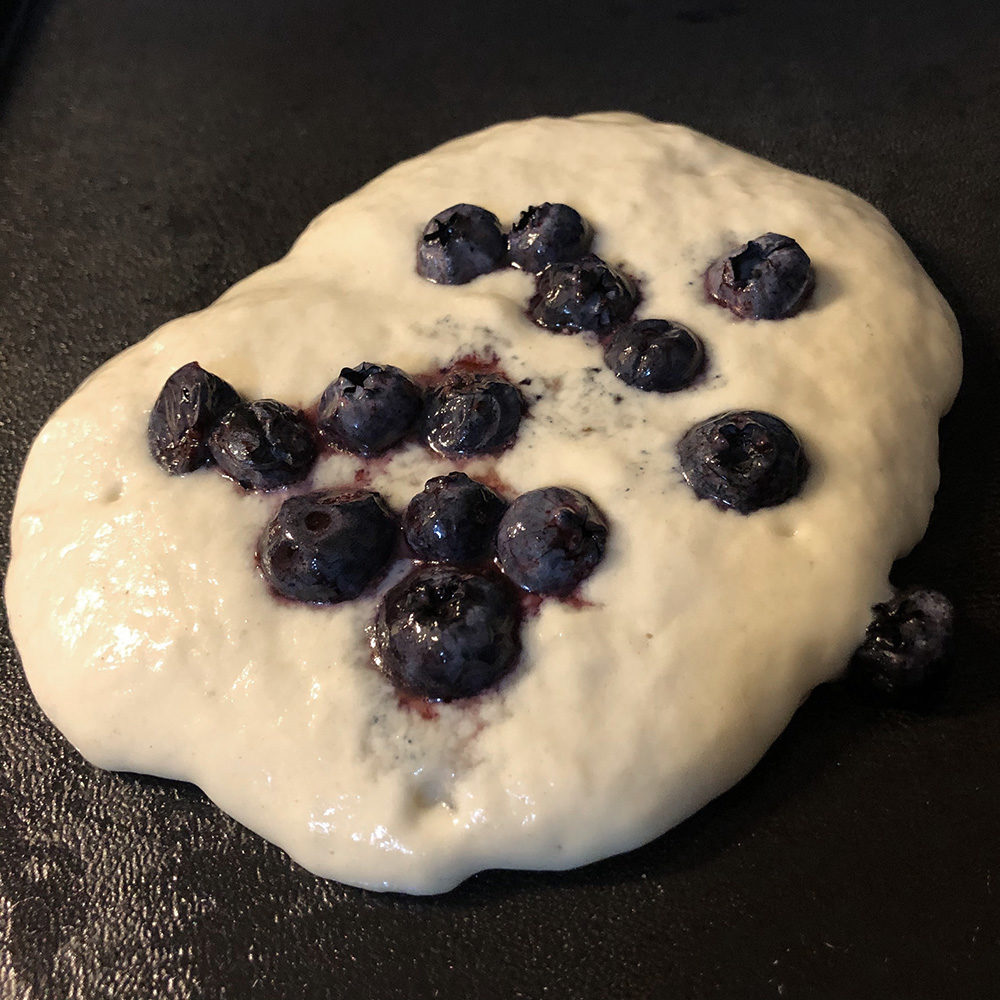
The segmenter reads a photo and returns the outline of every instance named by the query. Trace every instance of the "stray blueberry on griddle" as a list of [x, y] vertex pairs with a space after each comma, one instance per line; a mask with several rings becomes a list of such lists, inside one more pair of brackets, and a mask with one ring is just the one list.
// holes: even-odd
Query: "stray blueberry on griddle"
[[457, 457], [500, 451], [514, 438], [521, 420], [523, 401], [518, 389], [499, 374], [454, 371], [429, 390], [425, 399], [422, 433], [428, 445], [441, 454]]
[[684, 478], [698, 497], [712, 501], [721, 508], [731, 508], [743, 514], [783, 503], [799, 492], [808, 472], [808, 463], [798, 438], [786, 423], [774, 415], [757, 411], [727, 411], [696, 424], [685, 433], [677, 449]]
[[152, 407], [147, 428], [147, 439], [151, 455], [165, 471], [173, 475], [185, 474], [209, 463], [211, 456], [208, 446], [208, 436], [220, 419], [240, 401], [240, 396], [228, 382], [201, 368], [197, 362], [190, 362], [177, 370], [168, 378]]
[[548, 265], [537, 277], [535, 294], [529, 302], [529, 315], [537, 324], [553, 331], [570, 333], [586, 330], [603, 333], [616, 323], [626, 320], [632, 313], [637, 302], [635, 289], [627, 278], [598, 257], [591, 254], [572, 262]]
[[379, 493], [364, 491], [342, 494], [332, 490], [320, 491], [289, 497], [264, 529], [259, 541], [258, 558], [264, 578], [282, 596], [302, 602], [335, 603], [356, 598], [385, 566], [393, 552], [398, 538], [398, 527]]
[[874, 606], [872, 620], [867, 629], [865, 640], [855, 653], [848, 669], [848, 677], [853, 686], [878, 701], [904, 704], [917, 701], [936, 693], [944, 677], [953, 634], [954, 616], [953, 607], [946, 597], [938, 592], [918, 587], [910, 587], [896, 592], [889, 601]]
[[809, 257], [793, 238], [775, 233], [765, 233], [713, 262], [705, 273], [705, 288], [710, 297], [741, 319], [781, 319], [794, 315], [805, 305], [813, 289], [815, 280]]
[[426, 225], [417, 247], [417, 273], [431, 282], [454, 285], [466, 283], [481, 275], [497, 269], [506, 263], [507, 241], [496, 215], [478, 206], [465, 204], [457, 204], [435, 215]]
[[510, 506], [501, 521], [497, 536], [497, 556], [504, 573], [519, 587], [537, 594], [566, 595], [590, 575], [603, 557], [608, 533], [607, 521], [591, 499], [577, 490], [555, 486], [534, 490], [519, 496]]
[[413, 497], [404, 513], [403, 528], [407, 542], [419, 558], [461, 565], [483, 561], [491, 554], [498, 525], [507, 506], [503, 499], [490, 488], [460, 472], [453, 473], [428, 480], [422, 492]]
[[513, 668], [520, 650], [520, 609], [516, 591], [498, 575], [471, 573], [444, 566], [429, 566], [417, 570], [389, 591], [379, 606], [374, 627], [373, 644], [376, 664], [401, 691], [426, 698], [445, 701], [473, 696], [495, 684]]
[[400, 368], [364, 362], [355, 368], [344, 368], [337, 379], [328, 386], [320, 400], [317, 417], [319, 431], [324, 440], [363, 455], [377, 455], [401, 440], [416, 422], [422, 407], [422, 391]]
[[275, 400], [264, 399], [251, 402], [243, 402], [232, 408], [218, 424], [208, 440], [211, 454], [219, 469], [245, 489], [268, 490], [299, 482], [309, 473], [317, 454], [313, 433], [303, 414]]
[[508, 240], [510, 261], [514, 265], [527, 271], [537, 273], [551, 263], [565, 262], [577, 259], [589, 250], [593, 237], [593, 230], [576, 210], [565, 204], [546, 202], [537, 206], [531, 206], [523, 212], [511, 229]]
[[617, 330], [609, 340], [604, 351], [605, 362], [618, 378], [637, 389], [661, 393], [674, 392], [689, 386], [704, 368], [705, 354], [701, 340], [685, 327], [677, 323], [659, 319], [646, 319], [634, 322]]

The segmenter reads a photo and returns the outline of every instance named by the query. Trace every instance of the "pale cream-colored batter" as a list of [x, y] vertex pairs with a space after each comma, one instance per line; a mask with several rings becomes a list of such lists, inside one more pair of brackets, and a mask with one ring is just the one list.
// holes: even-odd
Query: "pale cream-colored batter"
[[[641, 844], [669, 828], [735, 782], [757, 761], [814, 685], [837, 675], [862, 637], [874, 603], [888, 596], [888, 568], [925, 530], [937, 482], [937, 422], [957, 391], [961, 363], [957, 325], [946, 304], [881, 214], [832, 185], [782, 170], [683, 128], [624, 114], [507, 123], [452, 142], [392, 169], [314, 220], [285, 258], [238, 284], [207, 310], [174, 321], [100, 368], [51, 418], [32, 448], [17, 496], [5, 600], [31, 688], [52, 720], [94, 764], [194, 781], [231, 814], [317, 873], [368, 888], [440, 892], [484, 867], [571, 867]], [[367, 634], [375, 598], [326, 608], [273, 600], [255, 567], [254, 543], [281, 497], [245, 493], [210, 468], [182, 477], [167, 476], [147, 454], [148, 411], [168, 374], [194, 359], [243, 393], [308, 408], [343, 366], [371, 360], [422, 373], [470, 351], [495, 352], [514, 381], [530, 377], [530, 410], [513, 449], [465, 470], [494, 473], [517, 492], [558, 483], [591, 495], [612, 524], [606, 558], [583, 586], [584, 608], [549, 600], [525, 626], [521, 665], [496, 691], [425, 714], [406, 706], [372, 665]], [[533, 279], [511, 268], [457, 287], [433, 285], [414, 273], [414, 245], [427, 218], [457, 201], [484, 205], [509, 225], [523, 208], [547, 200], [572, 204], [596, 227], [595, 251], [641, 279], [639, 316], [682, 321], [705, 340], [710, 368], [697, 388], [662, 396], [625, 387], [606, 369], [594, 338], [548, 334], [524, 316]], [[697, 500], [676, 469], [675, 443], [692, 423], [731, 407], [772, 411], [796, 429], [812, 469], [799, 498], [745, 517]], [[768, 230], [794, 236], [813, 260], [817, 287], [808, 308], [784, 322], [742, 322], [706, 299], [701, 278], [710, 260]], [[372, 483], [400, 511], [427, 479], [455, 466], [413, 444], [374, 468]], [[312, 485], [352, 484], [361, 459], [327, 454]]]

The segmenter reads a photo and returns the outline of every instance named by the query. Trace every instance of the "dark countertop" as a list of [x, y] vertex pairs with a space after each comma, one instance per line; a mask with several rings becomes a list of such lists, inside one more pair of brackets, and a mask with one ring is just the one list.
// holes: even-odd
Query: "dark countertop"
[[636, 852], [567, 874], [485, 873], [438, 900], [375, 895], [315, 879], [223, 815], [191, 786], [91, 769], [51, 727], [32, 700], [4, 623], [0, 641], [0, 996], [5, 998], [458, 998], [891, 998], [994, 997], [1000, 973], [1000, 823], [999, 522], [1000, 460], [991, 410], [999, 378], [1000, 285], [994, 260], [1000, 195], [1000, 8], [965, 0], [929, 7], [902, 2], [609, 3], [450, 5], [261, 0], [54, 0], [35, 7], [0, 93], [0, 561], [6, 567], [13, 493], [29, 442], [52, 410], [97, 365], [172, 316], [206, 305], [232, 282], [282, 254], [313, 215], [393, 163], [451, 137], [508, 118], [620, 108], [681, 122], [778, 163], [846, 185], [888, 214], [949, 300], [964, 330], [967, 374], [957, 405], [942, 426], [942, 488], [926, 541], [898, 567], [898, 582], [926, 582], [952, 595], [961, 619], [954, 680], [941, 705], [924, 714], [864, 707], [834, 684], [816, 692], [751, 776], [674, 831]]

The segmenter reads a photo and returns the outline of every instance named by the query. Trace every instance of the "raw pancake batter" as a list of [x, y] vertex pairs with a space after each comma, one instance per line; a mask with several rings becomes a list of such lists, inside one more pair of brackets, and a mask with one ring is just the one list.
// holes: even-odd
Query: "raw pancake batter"
[[[285, 258], [236, 285], [208, 309], [168, 324], [97, 371], [52, 417], [32, 447], [17, 497], [6, 597], [12, 627], [33, 692], [49, 717], [93, 764], [195, 781], [224, 809], [317, 873], [367, 888], [439, 893], [484, 867], [567, 868], [634, 847], [665, 831], [738, 780], [758, 760], [814, 685], [838, 675], [863, 636], [872, 605], [889, 595], [888, 570], [924, 533], [937, 483], [937, 422], [957, 391], [961, 362], [955, 318], [901, 240], [877, 211], [841, 189], [775, 167], [683, 128], [620, 113], [504, 124], [458, 140], [396, 167], [315, 219]], [[274, 599], [255, 564], [255, 543], [282, 497], [243, 491], [211, 469], [168, 477], [150, 457], [145, 436], [150, 408], [168, 375], [192, 360], [229, 381], [246, 399], [269, 397], [306, 410], [345, 366], [370, 361], [426, 373], [467, 354], [495, 355], [530, 404], [513, 448], [466, 464], [468, 475], [505, 483], [513, 495], [555, 484], [579, 490], [597, 502], [610, 524], [607, 552], [573, 603], [549, 600], [523, 625], [519, 665], [498, 687], [472, 699], [414, 708], [372, 667], [368, 633], [379, 594], [324, 608]], [[426, 220], [455, 202], [484, 205], [509, 226], [527, 206], [544, 201], [572, 204], [595, 228], [594, 252], [639, 279], [642, 298], [636, 315], [682, 322], [704, 340], [708, 368], [696, 387], [664, 395], [624, 386], [605, 366], [593, 334], [557, 335], [535, 326], [525, 312], [535, 282], [511, 267], [459, 285], [432, 284], [415, 273], [414, 248]], [[734, 407], [774, 412], [795, 429], [809, 458], [810, 472], [798, 497], [745, 516], [697, 498], [679, 472], [676, 445], [691, 425]], [[710, 262], [748, 239], [770, 232], [792, 235], [812, 259], [816, 287], [803, 311], [780, 321], [740, 320], [707, 298], [702, 278]], [[451, 472], [457, 464], [413, 443], [370, 467], [371, 483], [399, 513], [430, 477]], [[325, 451], [309, 488], [352, 484], [364, 461]], [[406, 574], [399, 564], [382, 580], [381, 593]]]

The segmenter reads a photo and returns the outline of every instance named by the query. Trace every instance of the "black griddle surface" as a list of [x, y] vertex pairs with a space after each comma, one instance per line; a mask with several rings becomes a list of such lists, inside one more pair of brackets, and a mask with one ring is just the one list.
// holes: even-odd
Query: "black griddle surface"
[[459, 5], [221, 0], [54, 0], [34, 7], [0, 94], [0, 563], [9, 557], [9, 510], [28, 445], [52, 410], [99, 364], [173, 316], [207, 305], [232, 282], [281, 255], [313, 215], [392, 164], [449, 138], [504, 119], [620, 108], [686, 124], [761, 156], [849, 187], [888, 214], [949, 300], [963, 327], [967, 372], [960, 399], [942, 427], [942, 489], [926, 540], [897, 570], [897, 582], [926, 582], [952, 595], [961, 615], [955, 679], [941, 706], [920, 714], [862, 706], [834, 684], [816, 692], [750, 777], [677, 829], [634, 853], [564, 874], [486, 872], [441, 899], [370, 894], [314, 878], [217, 811], [194, 787], [91, 769], [35, 707], [3, 621], [0, 653], [0, 998], [41, 998], [408, 998], [893, 998], [994, 997], [1000, 967], [1000, 824], [999, 525], [1000, 465], [993, 407], [999, 383], [1000, 291], [994, 254], [1000, 205], [1000, 14], [988, 4], [880, 2], [608, 3]]

